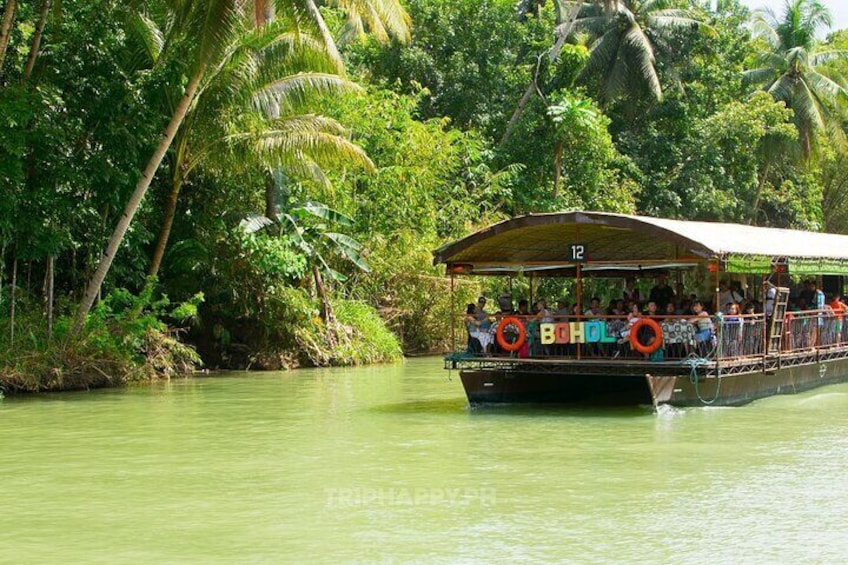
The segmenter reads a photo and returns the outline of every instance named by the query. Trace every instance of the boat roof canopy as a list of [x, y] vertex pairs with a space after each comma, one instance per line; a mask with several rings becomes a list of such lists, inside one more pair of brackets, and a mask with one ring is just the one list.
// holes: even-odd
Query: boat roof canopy
[[688, 221], [601, 212], [572, 211], [568, 212], [524, 215], [500, 222], [443, 246], [434, 252], [434, 264], [446, 264], [450, 272], [484, 274], [511, 274], [519, 272], [536, 272], [541, 275], [562, 275], [574, 271], [576, 265], [574, 245], [582, 246], [584, 269], [621, 273], [629, 271], [683, 268], [714, 259], [721, 260], [723, 271], [754, 274], [772, 273], [774, 264], [785, 264], [792, 274], [848, 274], [848, 236], [842, 235], [714, 222]]

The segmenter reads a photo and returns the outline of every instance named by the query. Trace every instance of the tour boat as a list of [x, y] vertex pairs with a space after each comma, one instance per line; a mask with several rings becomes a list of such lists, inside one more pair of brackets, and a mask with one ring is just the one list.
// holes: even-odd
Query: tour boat
[[[576, 211], [519, 216], [493, 225], [436, 249], [434, 263], [445, 265], [453, 289], [456, 276], [492, 276], [529, 278], [530, 300], [542, 277], [563, 277], [574, 280], [576, 311], [535, 315], [492, 312], [482, 327], [469, 330], [457, 318], [452, 325], [456, 350], [444, 358], [446, 370], [458, 370], [470, 404], [515, 403], [645, 404], [682, 406], [739, 405], [774, 394], [789, 394], [848, 380], [848, 323], [843, 324], [843, 310], [836, 308], [793, 309], [789, 301], [792, 290], [803, 279], [814, 279], [824, 293], [842, 295], [844, 275], [848, 274], [848, 236], [724, 223], [686, 221], [600, 212]], [[642, 281], [662, 276], [691, 285], [713, 314], [723, 298], [722, 282], [731, 279], [744, 284], [766, 307], [761, 313], [708, 316], [707, 321], [687, 315], [651, 313], [635, 321], [589, 312], [583, 292], [589, 279], [602, 279], [620, 293], [622, 279], [632, 276]], [[498, 345], [482, 349], [472, 334]]]

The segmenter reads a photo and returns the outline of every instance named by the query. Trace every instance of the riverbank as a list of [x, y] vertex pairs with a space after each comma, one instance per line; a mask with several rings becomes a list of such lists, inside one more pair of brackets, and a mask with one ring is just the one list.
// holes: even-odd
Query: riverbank
[[304, 367], [353, 366], [397, 361], [404, 358], [400, 343], [373, 308], [359, 301], [333, 300], [334, 317], [329, 325], [315, 313], [297, 319], [281, 316], [276, 320], [249, 318], [229, 320], [221, 316], [199, 316], [196, 303], [173, 306], [161, 301], [151, 309], [148, 299], [134, 297], [126, 292], [108, 296], [90, 317], [82, 335], [69, 340], [70, 319], [66, 316], [58, 318], [53, 328], [44, 327], [41, 312], [25, 308], [16, 321], [16, 337], [6, 334], [0, 341], [0, 392], [7, 394], [71, 391], [121, 386], [134, 382], [148, 382], [192, 374], [200, 369], [287, 370]]

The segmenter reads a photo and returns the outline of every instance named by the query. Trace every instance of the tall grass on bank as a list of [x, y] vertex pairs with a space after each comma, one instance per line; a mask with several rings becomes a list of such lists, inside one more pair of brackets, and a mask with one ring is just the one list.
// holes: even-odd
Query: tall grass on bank
[[330, 343], [328, 329], [318, 316], [311, 318], [308, 323], [295, 330], [295, 339], [299, 346], [301, 355], [312, 365], [321, 366], [344, 366], [391, 362], [398, 361], [403, 358], [401, 345], [398, 339], [390, 330], [374, 308], [362, 302], [347, 300], [334, 300], [333, 305], [338, 323], [336, 328], [331, 328], [337, 342], [334, 346]]

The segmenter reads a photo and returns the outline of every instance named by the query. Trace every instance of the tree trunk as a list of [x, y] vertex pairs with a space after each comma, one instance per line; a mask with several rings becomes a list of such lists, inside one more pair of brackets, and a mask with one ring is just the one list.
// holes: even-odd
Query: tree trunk
[[2, 302], [2, 291], [5, 275], [5, 258], [6, 246], [5, 242], [2, 246], [2, 249], [0, 249], [0, 302]]
[[317, 266], [313, 265], [312, 270], [317, 294], [321, 302], [321, 317], [325, 324], [327, 331], [328, 341], [331, 347], [336, 345], [336, 338], [335, 331], [337, 323], [334, 313], [326, 292], [320, 272]]
[[168, 150], [195, 97], [198, 87], [206, 69], [206, 65], [202, 64], [191, 79], [179, 104], [166, 129], [158, 146], [144, 170], [135, 190], [128, 202], [94, 274], [88, 284], [82, 301], [78, 308], [73, 329], [69, 337], [77, 336], [84, 327], [86, 317], [99, 293], [103, 282], [110, 268], [115, 255], [134, 216], [140, 206], [146, 192], [165, 154]]
[[750, 225], [755, 225], [758, 212], [759, 204], [761, 197], [762, 190], [767, 179], [770, 168], [770, 161], [767, 160], [760, 179], [754, 201], [752, 205], [752, 209], [751, 216], [748, 223]]
[[563, 142], [561, 141], [556, 144], [555, 151], [555, 165], [554, 178], [553, 199], [556, 199], [558, 195], [561, 178], [563, 148]]
[[344, 65], [340, 54], [337, 49], [335, 42], [314, 0], [306, 0], [305, 4], [310, 15], [316, 25], [326, 47], [328, 55], [336, 67], [339, 74], [344, 76], [345, 72]]
[[2, 22], [0, 25], [0, 75], [2, 75], [2, 71], [5, 55], [10, 40], [11, 32], [15, 17], [17, 6], [17, 0], [8, 0], [4, 12]]
[[33, 37], [23, 76], [23, 81], [28, 82], [30, 78], [37, 58], [44, 29], [51, 6], [53, 0], [43, 0], [41, 7], [39, 20]]
[[162, 262], [169, 238], [175, 215], [179, 193], [183, 182], [181, 176], [178, 172], [173, 180], [171, 190], [165, 203], [163, 221], [154, 252], [148, 272], [148, 276], [154, 277], [158, 274]]
[[278, 218], [275, 200], [276, 186], [273, 174], [270, 172], [266, 172], [265, 177], [265, 216], [276, 224], [278, 222]]
[[48, 336], [52, 336], [53, 328], [54, 306], [54, 277], [55, 257], [51, 254], [47, 259], [47, 270], [46, 274], [47, 284], [47, 314]]
[[[538, 91], [538, 82], [539, 66], [537, 65], [534, 75], [518, 104], [506, 127], [504, 134], [499, 143], [501, 147], [508, 141], [514, 129], [524, 110], [534, 94]], [[573, 28], [583, 4], [583, 0], [578, 0], [564, 22], [557, 27], [556, 41], [548, 53], [549, 60], [552, 62], [556, 61], [568, 36], [571, 32]]]
[[256, 27], [261, 27], [275, 21], [275, 15], [274, 0], [254, 0], [254, 11]]
[[16, 295], [17, 273], [17, 255], [16, 252], [13, 259], [12, 274], [10, 292], [10, 344], [14, 344], [15, 330], [15, 317]]

